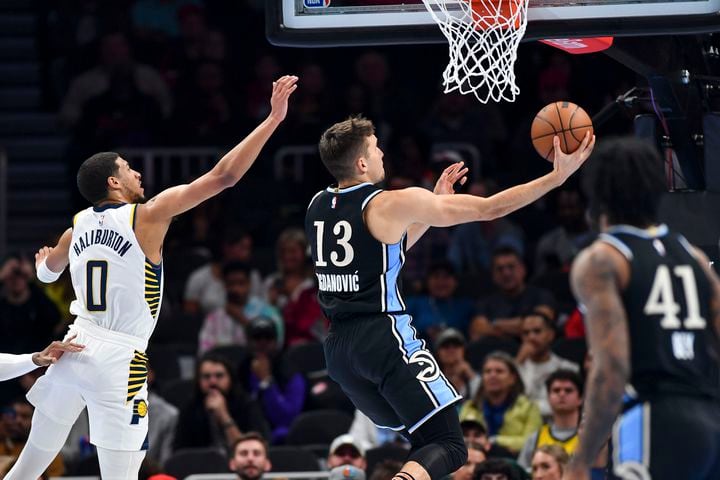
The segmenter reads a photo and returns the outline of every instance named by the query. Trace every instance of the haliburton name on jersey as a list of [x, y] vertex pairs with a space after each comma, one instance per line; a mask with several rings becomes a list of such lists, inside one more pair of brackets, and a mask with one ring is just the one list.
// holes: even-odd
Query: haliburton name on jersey
[[91, 245], [104, 245], [114, 250], [121, 258], [134, 244], [124, 239], [124, 237], [115, 231], [110, 229], [94, 229], [87, 232], [77, 238], [72, 247], [75, 254], [79, 256], [84, 249]]

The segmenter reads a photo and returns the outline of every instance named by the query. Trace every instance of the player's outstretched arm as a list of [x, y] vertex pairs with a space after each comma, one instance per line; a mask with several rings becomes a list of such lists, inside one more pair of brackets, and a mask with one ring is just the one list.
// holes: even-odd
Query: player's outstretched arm
[[429, 226], [444, 227], [475, 221], [485, 221], [502, 217], [531, 203], [565, 182], [589, 157], [594, 146], [595, 137], [586, 135], [578, 150], [569, 155], [561, 153], [559, 146], [559, 139], [555, 137], [556, 153], [553, 171], [528, 183], [513, 187], [486, 198], [469, 195], [436, 195], [422, 188], [413, 187], [401, 190], [384, 192], [378, 195], [369, 204], [366, 213], [366, 221], [370, 230], [375, 238], [385, 243], [397, 243], [413, 223], [417, 223]]
[[45, 283], [52, 283], [57, 279], [67, 266], [69, 262], [69, 249], [72, 238], [72, 228], [68, 228], [61, 236], [56, 247], [49, 247], [45, 246], [39, 249], [35, 256], [36, 275], [39, 280]]
[[630, 375], [629, 342], [626, 313], [621, 301], [620, 284], [627, 281], [628, 272], [622, 270], [624, 259], [619, 258], [620, 254], [607, 245], [596, 244], [581, 253], [574, 262], [571, 273], [571, 284], [576, 297], [586, 310], [587, 337], [593, 360], [586, 385], [585, 396], [579, 446], [563, 476], [564, 480], [580, 480], [588, 478], [589, 471], [598, 453], [610, 437], [614, 421], [620, 411], [624, 389]]
[[[457, 162], [447, 167], [442, 173], [438, 179], [433, 190], [434, 195], [451, 195], [455, 193], [454, 188], [455, 182], [464, 185], [467, 180], [466, 174], [468, 173], [468, 168], [464, 166], [464, 162]], [[430, 226], [426, 224], [412, 224], [407, 231], [407, 249], [410, 249], [424, 234]]]
[[235, 185], [250, 168], [258, 156], [262, 148], [286, 116], [288, 107], [288, 99], [297, 87], [298, 76], [284, 76], [274, 82], [271, 100], [272, 111], [267, 118], [236, 146], [221, 158], [219, 162], [208, 172], [189, 184], [172, 187], [162, 192], [142, 206], [143, 217], [152, 222], [167, 220], [188, 210], [226, 189]]

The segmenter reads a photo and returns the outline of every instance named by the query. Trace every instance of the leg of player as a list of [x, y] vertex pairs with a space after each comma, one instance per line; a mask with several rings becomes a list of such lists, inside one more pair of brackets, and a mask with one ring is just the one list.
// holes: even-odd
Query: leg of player
[[5, 477], [5, 480], [23, 480], [39, 478], [58, 454], [65, 442], [72, 426], [59, 423], [53, 420], [36, 409], [33, 415], [30, 433], [27, 442], [15, 464]]
[[394, 480], [430, 480], [442, 478], [456, 471], [466, 463], [468, 455], [459, 423], [457, 411], [454, 405], [449, 405], [431, 417], [409, 436], [413, 447], [409, 456], [409, 460], [403, 467], [401, 471], [394, 476]]
[[98, 457], [101, 473], [102, 480], [137, 480], [141, 464], [146, 454], [146, 451], [127, 451], [111, 450], [99, 447], [97, 447]]

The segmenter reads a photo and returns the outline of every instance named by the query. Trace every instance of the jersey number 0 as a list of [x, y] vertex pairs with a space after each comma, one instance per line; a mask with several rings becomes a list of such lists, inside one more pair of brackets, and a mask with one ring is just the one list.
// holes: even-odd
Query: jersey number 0
[[107, 261], [101, 260], [89, 260], [86, 265], [86, 306], [88, 311], [94, 312], [105, 311], [107, 307], [106, 302], [108, 267]]

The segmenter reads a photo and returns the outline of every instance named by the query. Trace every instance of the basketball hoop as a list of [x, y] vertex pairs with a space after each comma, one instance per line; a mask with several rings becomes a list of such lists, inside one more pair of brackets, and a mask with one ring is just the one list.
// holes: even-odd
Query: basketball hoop
[[504, 100], [512, 102], [520, 92], [515, 82], [514, 65], [517, 55], [517, 50], [527, 27], [527, 10], [528, 0], [423, 0], [425, 6], [439, 26], [449, 43], [449, 62], [443, 74], [443, 82], [445, 94], [456, 90], [462, 94], [473, 93], [480, 102], [485, 103], [491, 100], [497, 102]]

